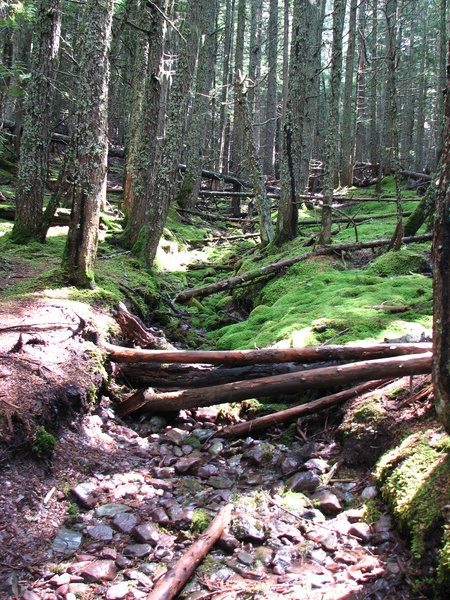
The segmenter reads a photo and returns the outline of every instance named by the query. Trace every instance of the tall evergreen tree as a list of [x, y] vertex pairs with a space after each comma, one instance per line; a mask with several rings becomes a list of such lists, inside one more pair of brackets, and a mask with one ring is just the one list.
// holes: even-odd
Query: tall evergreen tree
[[25, 243], [37, 236], [42, 222], [49, 147], [51, 135], [51, 121], [55, 83], [59, 61], [59, 48], [61, 25], [61, 8], [62, 0], [40, 0], [37, 5], [35, 17], [30, 79], [27, 91], [26, 112], [21, 143], [19, 176], [16, 198], [16, 217], [11, 240], [20, 243]]
[[63, 263], [63, 267], [70, 282], [80, 287], [87, 287], [93, 285], [94, 275], [94, 267], [97, 251], [100, 208], [106, 192], [106, 174], [108, 143], [107, 121], [109, 68], [109, 51], [114, 0], [87, 0], [83, 13], [82, 28], [82, 43], [79, 78], [76, 97], [77, 107], [76, 120], [73, 138], [74, 142], [73, 187], [71, 218]]

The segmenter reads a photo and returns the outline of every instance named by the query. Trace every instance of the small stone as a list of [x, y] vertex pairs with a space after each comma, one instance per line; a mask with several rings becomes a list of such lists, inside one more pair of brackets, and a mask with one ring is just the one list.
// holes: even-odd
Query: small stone
[[305, 472], [299, 472], [293, 476], [289, 483], [289, 489], [295, 492], [313, 491], [320, 485], [321, 481], [320, 477], [312, 471], [307, 471]]
[[276, 519], [272, 519], [269, 524], [272, 532], [273, 537], [285, 537], [295, 542], [300, 542], [303, 538], [303, 537], [299, 529], [298, 529], [292, 525], [288, 524], [283, 521]]
[[106, 592], [106, 600], [121, 600], [126, 597], [129, 591], [129, 586], [127, 582], [122, 582], [117, 584], [110, 587]]
[[326, 519], [326, 518], [322, 512], [317, 509], [313, 508], [312, 508], [305, 510], [301, 515], [302, 518], [312, 522], [322, 523], [327, 520]]
[[156, 545], [159, 540], [159, 533], [157, 527], [152, 523], [145, 523], [138, 526], [133, 529], [132, 534], [137, 538], [139, 542], [152, 544]]
[[319, 564], [324, 565], [328, 556], [326, 552], [323, 549], [319, 548], [318, 549], [314, 549], [310, 551], [309, 555], [310, 555], [311, 560]]
[[184, 529], [189, 526], [192, 521], [193, 515], [193, 511], [194, 510], [182, 507], [176, 503], [174, 503], [168, 507], [167, 512], [172, 524], [173, 525], [181, 529]]
[[221, 440], [215, 439], [211, 444], [208, 449], [208, 453], [212, 456], [217, 456], [221, 454], [223, 450], [223, 443]]
[[153, 584], [152, 580], [144, 573], [136, 569], [131, 569], [124, 572], [125, 576], [131, 580], [136, 581], [142, 586], [148, 588], [152, 588]]
[[96, 540], [104, 542], [108, 542], [112, 540], [113, 535], [113, 531], [111, 527], [104, 525], [93, 526], [87, 527], [87, 532], [89, 536]]
[[364, 544], [369, 543], [372, 537], [371, 529], [369, 525], [365, 523], [360, 522], [352, 524], [348, 531], [349, 534], [354, 536], [360, 540]]
[[95, 485], [91, 482], [84, 482], [74, 487], [71, 491], [75, 497], [83, 506], [87, 508], [91, 508], [96, 505], [98, 500], [96, 493], [97, 489]]
[[69, 596], [74, 600], [76, 600], [76, 596], [82, 597], [86, 594], [88, 587], [86, 584], [82, 583], [71, 583], [69, 586], [69, 591], [67, 595], [66, 596], [66, 600], [68, 600]]
[[155, 522], [163, 526], [166, 526], [170, 524], [170, 520], [167, 514], [163, 508], [161, 507], [154, 507], [150, 512], [150, 516], [153, 522]]
[[312, 498], [313, 501], [318, 503], [320, 510], [327, 514], [333, 514], [338, 512], [342, 510], [341, 504], [337, 496], [330, 491], [325, 489], [315, 492]]
[[296, 457], [292, 456], [288, 456], [284, 458], [283, 459], [280, 465], [282, 473], [286, 474], [295, 470], [300, 466], [301, 462]]
[[376, 498], [378, 494], [377, 488], [374, 486], [369, 486], [365, 488], [364, 488], [362, 492], [361, 493], [361, 498], [365, 499], [367, 500]]
[[166, 426], [167, 422], [165, 418], [157, 415], [155, 415], [150, 418], [149, 423], [151, 427], [153, 432], [157, 432], [160, 431]]
[[231, 523], [231, 530], [237, 539], [247, 542], [260, 543], [265, 540], [265, 534], [261, 522], [248, 515], [241, 515]]
[[281, 567], [284, 571], [291, 566], [292, 562], [292, 553], [290, 547], [284, 546], [278, 549], [273, 558], [273, 565], [276, 566]]
[[375, 524], [374, 526], [376, 531], [379, 533], [390, 531], [392, 528], [392, 518], [391, 516], [387, 514], [383, 514]]
[[221, 535], [218, 541], [218, 544], [224, 551], [232, 553], [239, 545], [239, 541], [232, 535], [224, 531]]
[[248, 566], [252, 565], [254, 563], [255, 559], [253, 555], [248, 552], [245, 551], [241, 551], [237, 556], [238, 561]]
[[68, 529], [63, 528], [58, 531], [56, 536], [53, 541], [52, 546], [52, 550], [57, 553], [64, 554], [71, 554], [77, 550], [80, 546], [82, 542], [82, 534]]
[[226, 477], [227, 476], [223, 476], [217, 475], [219, 476], [214, 476], [209, 478], [207, 484], [216, 489], [230, 489], [233, 485], [233, 481]]
[[123, 504], [115, 503], [108, 504], [102, 505], [96, 508], [96, 515], [101, 518], [104, 517], [113, 517], [119, 514], [121, 514], [131, 510], [129, 506]]
[[312, 458], [303, 464], [305, 469], [314, 471], [317, 473], [322, 474], [328, 471], [329, 467], [328, 463], [324, 460], [319, 458]]
[[84, 566], [80, 573], [84, 578], [91, 582], [104, 581], [112, 581], [116, 577], [117, 571], [114, 561], [108, 560], [99, 560], [88, 563], [86, 566]]
[[50, 583], [56, 587], [58, 587], [62, 585], [67, 584], [71, 582], [71, 577], [69, 573], [64, 573], [60, 575], [56, 575], [49, 580], [49, 584]]
[[165, 431], [165, 436], [173, 443], [178, 446], [181, 446], [183, 438], [187, 437], [187, 432], [181, 429], [176, 428], [172, 428]]
[[202, 465], [203, 461], [202, 457], [199, 453], [193, 452], [189, 456], [184, 456], [177, 461], [174, 466], [176, 472], [181, 474], [189, 472], [189, 471], [193, 471]]
[[212, 464], [207, 464], [199, 467], [197, 471], [197, 476], [203, 479], [206, 479], [212, 476], [213, 476], [217, 475], [219, 471], [217, 467], [218, 466], [216, 466]]
[[129, 534], [132, 530], [138, 524], [139, 520], [137, 516], [131, 513], [120, 513], [116, 514], [113, 520], [113, 524], [117, 529], [123, 533]]
[[22, 594], [21, 598], [24, 600], [39, 600], [39, 596], [32, 591], [30, 590], [25, 590]]
[[269, 566], [272, 562], [273, 554], [273, 550], [266, 546], [260, 546], [255, 548], [254, 555], [255, 559], [261, 562], [265, 567]]
[[131, 556], [138, 558], [143, 558], [151, 553], [153, 547], [148, 544], [131, 544], [125, 547], [124, 552], [126, 555]]

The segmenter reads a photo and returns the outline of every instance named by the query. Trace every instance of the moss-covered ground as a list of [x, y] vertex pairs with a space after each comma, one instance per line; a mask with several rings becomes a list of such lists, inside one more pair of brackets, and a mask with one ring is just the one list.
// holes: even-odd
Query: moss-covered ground
[[[0, 219], [0, 267], [3, 273], [2, 292], [4, 300], [30, 296], [36, 293], [79, 300], [109, 308], [123, 301], [149, 325], [164, 326], [168, 338], [184, 346], [229, 349], [277, 346], [298, 346], [331, 343], [367, 343], [387, 339], [417, 340], [430, 334], [432, 323], [432, 284], [429, 265], [430, 243], [413, 244], [391, 252], [381, 249], [340, 253], [299, 262], [269, 279], [260, 279], [244, 287], [192, 301], [188, 306], [174, 305], [172, 300], [181, 290], [206, 284], [311, 251], [314, 246], [304, 244], [317, 234], [318, 227], [302, 227], [301, 220], [320, 219], [320, 210], [303, 208], [300, 212], [299, 238], [281, 247], [271, 246], [261, 251], [255, 238], [218, 241], [219, 237], [243, 234], [236, 226], [231, 227], [225, 216], [228, 208], [225, 204], [217, 207], [222, 212], [214, 224], [196, 215], [181, 214], [171, 207], [153, 271], [144, 269], [138, 259], [116, 244], [121, 222], [113, 213], [105, 214], [103, 222], [108, 229], [102, 236], [98, 254], [95, 289], [82, 291], [66, 286], [60, 268], [66, 233], [64, 228], [53, 227], [45, 244], [13, 245], [9, 242], [10, 222]], [[440, 561], [436, 580], [441, 588], [450, 580], [450, 534], [442, 507], [450, 503], [448, 439], [427, 422], [422, 430], [414, 432], [400, 431], [403, 443], [380, 458], [376, 475], [384, 496], [403, 529], [411, 535], [413, 553], [420, 558], [433, 536], [439, 537]], [[390, 238], [396, 226], [395, 203], [367, 199], [361, 203], [341, 204], [335, 216], [365, 217], [364, 222], [356, 225], [350, 220], [333, 226], [333, 242], [338, 244]], [[387, 422], [386, 411], [381, 398], [356, 408], [343, 430], [343, 436], [363, 439], [362, 432], [381, 430]], [[412, 211], [420, 199], [405, 191], [404, 212]], [[12, 263], [20, 265], [27, 278], [7, 278]], [[393, 180], [388, 178], [383, 181], [382, 197], [394, 196]], [[348, 189], [348, 195], [371, 198], [375, 190], [367, 188], [363, 190]], [[9, 201], [14, 196], [10, 181], [0, 189]], [[403, 312], [390, 311], [385, 307], [406, 307]], [[252, 405], [248, 410], [264, 410], [268, 407]], [[289, 507], [299, 499], [286, 497]], [[389, 217], [378, 219], [372, 218], [389, 213]], [[295, 432], [287, 429], [286, 438]]]

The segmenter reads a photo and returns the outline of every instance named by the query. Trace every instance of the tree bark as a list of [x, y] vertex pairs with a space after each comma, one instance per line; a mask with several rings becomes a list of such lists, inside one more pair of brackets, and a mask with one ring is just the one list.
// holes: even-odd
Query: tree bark
[[288, 374], [203, 388], [196, 390], [182, 390], [174, 392], [156, 393], [151, 390], [141, 390], [130, 396], [119, 405], [118, 412], [122, 417], [139, 410], [150, 412], [170, 412], [231, 402], [239, 402], [248, 398], [270, 397], [286, 394], [294, 394], [303, 389], [321, 389], [379, 378], [397, 377], [431, 372], [432, 352], [419, 355], [413, 355], [360, 362], [330, 367], [321, 368], [305, 372]]
[[[440, 179], [436, 202], [436, 213], [434, 225], [433, 256], [433, 311], [434, 317], [433, 340], [434, 345], [433, 374], [434, 393], [436, 412], [447, 433], [450, 433], [450, 289], [449, 285], [450, 277], [450, 93], [445, 95], [444, 141]], [[450, 39], [448, 45], [447, 72], [447, 89], [450, 89]]]
[[325, 167], [323, 181], [323, 194], [324, 198], [322, 212], [321, 229], [318, 242], [322, 246], [331, 242], [332, 211], [332, 201], [336, 178], [336, 171], [338, 163], [339, 109], [340, 88], [342, 76], [342, 38], [344, 22], [346, 0], [334, 0], [333, 7], [333, 34], [330, 79], [330, 97], [328, 111], [325, 157]]
[[[195, 297], [202, 297], [241, 285], [258, 278], [270, 276], [282, 269], [301, 261], [306, 260], [314, 256], [326, 255], [349, 250], [362, 250], [360, 249], [388, 246], [392, 240], [375, 240], [373, 241], [353, 243], [329, 246], [265, 266], [257, 270], [245, 273], [204, 286], [180, 292], [175, 298], [175, 301], [181, 303], [186, 302]], [[403, 244], [428, 241], [432, 239], [432, 234], [418, 236], [401, 238]]]
[[230, 523], [233, 506], [229, 504], [222, 507], [216, 516], [207, 528], [174, 566], [170, 568], [167, 572], [157, 583], [154, 589], [147, 595], [146, 600], [170, 600], [176, 596], [192, 575], [197, 567]]
[[267, 54], [267, 66], [268, 70], [267, 81], [267, 88], [265, 112], [265, 124], [263, 132], [263, 145], [262, 149], [263, 161], [263, 172], [270, 177], [275, 177], [275, 140], [277, 125], [277, 61], [278, 39], [278, 0], [270, 0], [269, 9], [269, 18], [267, 30], [267, 40], [266, 44]]
[[213, 364], [220, 365], [237, 366], [261, 364], [273, 364], [291, 362], [300, 362], [305, 363], [335, 360], [343, 361], [367, 359], [377, 359], [396, 356], [426, 353], [431, 351], [432, 347], [430, 343], [410, 344], [374, 344], [370, 346], [352, 346], [336, 345], [312, 347], [279, 349], [275, 348], [256, 350], [217, 351], [175, 351], [134, 349], [113, 345], [105, 342], [101, 345], [108, 354], [110, 359], [115, 362], [134, 363], [140, 362], [151, 363]]
[[97, 252], [100, 209], [105, 197], [108, 141], [107, 121], [108, 113], [109, 51], [114, 0], [87, 0], [84, 10], [83, 19], [84, 30], [82, 56], [80, 66], [80, 79], [77, 90], [77, 119], [74, 134], [74, 180], [71, 218], [63, 263], [63, 267], [70, 282], [80, 287], [91, 287], [94, 280], [94, 265]]
[[258, 418], [222, 428], [217, 434], [221, 437], [240, 437], [253, 434], [258, 431], [266, 430], [270, 427], [295, 419], [322, 411], [332, 407], [340, 405], [349, 399], [363, 394], [379, 387], [390, 380], [385, 379], [379, 380], [371, 381], [341, 392], [320, 398], [302, 405], [294, 407], [267, 415]]
[[31, 64], [31, 72], [25, 107], [25, 115], [20, 154], [20, 164], [16, 204], [17, 208], [15, 224], [12, 233], [12, 240], [17, 243], [26, 243], [37, 236], [40, 230], [43, 216], [44, 196], [51, 128], [52, 111], [56, 80], [59, 63], [59, 47], [62, 13], [61, 8], [62, 0], [40, 0], [37, 4]]
[[247, 158], [259, 216], [260, 233], [262, 247], [267, 245], [274, 239], [274, 231], [271, 216], [270, 206], [267, 194], [261, 165], [257, 150], [251, 117], [247, 99], [243, 89], [244, 83], [241, 79], [237, 79], [235, 83], [235, 97], [240, 113], [241, 124], [243, 131], [245, 143], [247, 151]]

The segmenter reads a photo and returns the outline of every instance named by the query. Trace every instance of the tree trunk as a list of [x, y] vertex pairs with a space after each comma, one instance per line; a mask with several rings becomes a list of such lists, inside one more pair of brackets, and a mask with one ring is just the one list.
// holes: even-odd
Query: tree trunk
[[342, 146], [341, 159], [341, 186], [353, 186], [354, 140], [354, 136], [352, 131], [353, 109], [353, 83], [356, 43], [356, 26], [357, 0], [351, 0], [350, 7], [348, 30], [348, 38], [347, 51], [345, 63], [345, 78], [343, 96]]
[[141, 238], [136, 245], [136, 250], [140, 252], [146, 266], [151, 267], [156, 256], [158, 246], [164, 227], [170, 205], [175, 193], [177, 169], [181, 151], [185, 119], [190, 97], [199, 45], [199, 21], [200, 15], [205, 9], [205, 3], [209, 0], [191, 0], [187, 5], [186, 14], [182, 30], [184, 38], [181, 42], [182, 46], [179, 53], [177, 67], [174, 75], [170, 93], [169, 113], [166, 124], [166, 134], [163, 141], [159, 161], [151, 190], [145, 224], [141, 231]]
[[157, 0], [149, 5], [141, 6], [141, 23], [150, 33], [138, 43], [135, 67], [135, 76], [143, 78], [143, 88], [141, 94], [136, 90], [132, 105], [130, 140], [127, 156], [127, 164], [124, 195], [126, 202], [127, 219], [125, 228], [121, 238], [123, 245], [128, 248], [132, 248], [137, 241], [141, 230], [146, 220], [146, 215], [151, 200], [152, 184], [158, 145], [156, 142], [158, 131], [161, 100], [161, 62], [164, 44], [163, 19], [160, 11], [165, 11], [167, 5], [166, 0]]
[[299, 373], [293, 373], [248, 381], [243, 381], [195, 390], [182, 390], [174, 392], [156, 393], [152, 390], [141, 390], [124, 400], [118, 407], [118, 412], [121, 417], [140, 410], [155, 412], [170, 412], [245, 400], [250, 398], [271, 397], [283, 394], [293, 394], [305, 389], [320, 389], [349, 384], [360, 381], [383, 378], [397, 377], [431, 372], [432, 352], [423, 354], [360, 362], [337, 366], [321, 368]]
[[201, 29], [205, 38], [199, 52], [195, 93], [187, 144], [187, 164], [182, 184], [175, 199], [181, 207], [188, 208], [194, 207], [197, 201], [201, 185], [201, 177], [203, 153], [205, 138], [205, 116], [208, 112], [210, 94], [214, 76], [214, 68], [216, 53], [216, 22], [217, 0], [209, 0], [202, 15]]
[[108, 141], [107, 122], [109, 67], [109, 48], [114, 0], [87, 0], [83, 15], [83, 45], [81, 54], [80, 71], [77, 93], [77, 111], [74, 135], [74, 176], [71, 218], [63, 263], [63, 267], [70, 282], [80, 287], [90, 287], [94, 282], [94, 266], [97, 250], [100, 207], [105, 196]]
[[277, 65], [278, 43], [278, 0], [270, 0], [269, 9], [269, 18], [267, 32], [267, 40], [266, 44], [267, 52], [267, 66], [268, 70], [267, 81], [267, 90], [265, 112], [265, 120], [263, 140], [263, 170], [264, 174], [270, 177], [275, 177], [275, 140], [277, 125]]
[[12, 233], [12, 240], [17, 243], [25, 243], [36, 237], [40, 230], [43, 214], [45, 183], [47, 175], [48, 154], [51, 134], [51, 122], [55, 83], [59, 62], [59, 47], [61, 24], [61, 10], [62, 0], [40, 0], [37, 5], [31, 62], [31, 73], [28, 86], [20, 154], [20, 164], [16, 203], [17, 208], [15, 224]]
[[[438, 416], [446, 431], [450, 434], [450, 289], [449, 285], [450, 277], [450, 119], [450, 93], [445, 95], [444, 138], [444, 144], [442, 156], [442, 164], [436, 202], [436, 213], [434, 225], [433, 256], [433, 314], [434, 318], [433, 339], [434, 346], [433, 369], [433, 378], [435, 405]], [[447, 79], [447, 88], [450, 89], [450, 39], [448, 46]]]
[[270, 205], [266, 190], [265, 184], [260, 161], [257, 151], [253, 127], [247, 99], [243, 89], [244, 81], [238, 79], [235, 83], [235, 98], [240, 111], [240, 118], [242, 126], [247, 154], [247, 158], [257, 206], [259, 215], [261, 243], [264, 247], [274, 239], [274, 232], [271, 217]]
[[353, 346], [335, 345], [312, 347], [280, 349], [276, 348], [253, 350], [219, 351], [183, 351], [149, 350], [134, 348], [127, 348], [103, 342], [102, 347], [107, 352], [110, 359], [115, 362], [134, 363], [140, 362], [151, 363], [206, 364], [234, 366], [240, 366], [262, 364], [276, 364], [290, 362], [312, 363], [311, 362], [336, 360], [343, 361], [367, 359], [377, 359], [395, 356], [425, 353], [431, 351], [431, 344], [427, 343], [413, 344], [392, 344], [386, 343], [367, 346]]
[[332, 209], [332, 201], [338, 161], [339, 141], [339, 103], [342, 68], [342, 40], [346, 0], [334, 0], [333, 7], [333, 34], [330, 79], [330, 97], [328, 110], [326, 148], [325, 153], [325, 165], [323, 181], [323, 194], [324, 198], [322, 210], [321, 229], [318, 242], [321, 246], [331, 243]]
[[220, 95], [219, 127], [220, 135], [220, 154], [218, 167], [219, 171], [228, 173], [229, 169], [229, 134], [230, 124], [228, 112], [226, 109], [228, 98], [228, 94], [232, 80], [230, 76], [230, 64], [234, 24], [234, 12], [235, 0], [226, 0], [226, 6], [224, 22], [225, 26], [222, 68], [222, 87]]

